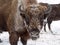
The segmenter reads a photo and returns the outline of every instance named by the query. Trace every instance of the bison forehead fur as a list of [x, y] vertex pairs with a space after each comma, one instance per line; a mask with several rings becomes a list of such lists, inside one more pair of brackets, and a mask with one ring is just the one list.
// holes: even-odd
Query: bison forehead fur
[[[34, 4], [32, 5], [27, 6], [26, 12], [34, 15], [37, 15], [43, 12], [43, 8], [45, 8], [43, 6], [36, 4], [38, 5]], [[33, 12], [33, 13], [32, 14], [32, 12]]]

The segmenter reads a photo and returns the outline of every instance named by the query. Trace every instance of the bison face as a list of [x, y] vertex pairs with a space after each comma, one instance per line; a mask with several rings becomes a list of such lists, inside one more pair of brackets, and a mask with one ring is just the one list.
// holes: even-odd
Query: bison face
[[43, 19], [41, 15], [43, 15], [42, 10], [39, 5], [31, 5], [27, 6], [27, 7], [24, 11], [20, 11], [22, 12], [21, 15], [25, 20], [26, 21], [26, 25], [28, 25], [27, 28], [28, 30], [27, 31], [29, 32], [30, 36], [33, 40], [37, 39], [39, 36], [40, 31], [42, 27], [43, 22], [42, 18]]

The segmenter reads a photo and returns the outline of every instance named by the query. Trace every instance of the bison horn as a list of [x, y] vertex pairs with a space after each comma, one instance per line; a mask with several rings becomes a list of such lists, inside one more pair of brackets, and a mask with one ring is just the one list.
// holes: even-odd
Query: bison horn
[[22, 12], [24, 12], [24, 8], [21, 4], [19, 7], [19, 11]]
[[45, 10], [45, 14], [47, 14], [51, 12], [52, 11], [52, 7], [53, 6], [49, 5], [47, 6], [47, 10]]

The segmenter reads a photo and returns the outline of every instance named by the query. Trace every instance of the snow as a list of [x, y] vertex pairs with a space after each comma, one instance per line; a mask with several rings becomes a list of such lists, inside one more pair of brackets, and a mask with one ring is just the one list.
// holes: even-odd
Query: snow
[[52, 4], [59, 4], [60, 2], [60, 0], [39, 0], [36, 2], [42, 2]]
[[[40, 38], [35, 41], [30, 40], [32, 39], [28, 40], [27, 45], [60, 45], [60, 21], [53, 21], [51, 25], [51, 28], [53, 32], [55, 35], [51, 34], [48, 28], [48, 25], [47, 28], [47, 32], [44, 32], [43, 28], [40, 34]], [[9, 36], [8, 32], [2, 32], [4, 33], [0, 34], [0, 37], [3, 42], [1, 43], [0, 44], [1, 45], [10, 45], [9, 40]], [[42, 2], [46, 3], [55, 4], [56, 2], [56, 4], [60, 3], [60, 0], [38, 0], [38, 2]], [[22, 45], [23, 44], [19, 41], [18, 40], [18, 45]]]

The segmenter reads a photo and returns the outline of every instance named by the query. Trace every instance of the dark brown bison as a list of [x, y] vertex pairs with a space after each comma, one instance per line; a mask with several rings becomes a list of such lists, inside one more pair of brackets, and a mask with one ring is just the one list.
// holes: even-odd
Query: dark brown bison
[[[46, 31], [45, 27], [46, 28], [46, 23], [48, 23], [49, 30], [53, 33], [50, 27], [50, 24], [52, 23], [52, 21], [57, 21], [57, 20], [60, 20], [60, 10], [59, 9], [60, 9], [60, 4], [47, 4], [47, 5], [50, 5], [48, 7], [50, 6], [50, 9], [47, 10], [51, 10], [49, 12], [48, 11], [46, 11], [46, 14], [44, 14], [45, 18], [44, 19], [46, 19], [46, 22], [44, 26], [44, 29]], [[45, 5], [46, 3], [43, 3], [44, 4], [44, 6], [47, 6]], [[48, 13], [47, 12], [48, 12]]]
[[47, 21], [48, 25], [50, 31], [51, 30], [50, 23], [51, 25], [52, 21], [55, 21], [60, 20], [60, 9], [59, 11], [60, 7], [60, 4], [51, 4], [52, 9], [50, 13], [48, 13], [49, 17], [48, 15]]
[[[26, 25], [23, 18], [20, 16], [19, 11], [18, 4], [18, 0], [3, 0], [5, 1], [1, 0], [0, 1], [0, 29], [3, 33], [3, 31], [8, 31], [9, 33], [9, 40], [11, 45], [17, 45], [17, 43], [20, 36], [21, 40], [21, 41], [23, 45], [27, 45], [27, 41], [29, 38], [33, 38], [31, 39], [36, 40], [39, 36], [39, 30], [36, 28], [34, 28], [30, 30], [29, 29]], [[29, 0], [27, 0], [27, 1], [28, 1]], [[27, 12], [26, 11], [26, 13], [27, 13]], [[33, 19], [33, 21], [34, 21], [34, 20]]]

